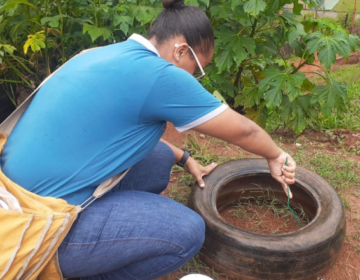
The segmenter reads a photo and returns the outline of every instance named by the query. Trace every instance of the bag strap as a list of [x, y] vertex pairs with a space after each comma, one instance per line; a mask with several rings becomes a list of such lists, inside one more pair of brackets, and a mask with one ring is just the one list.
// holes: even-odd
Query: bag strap
[[[38, 90], [58, 71], [63, 67], [66, 63], [65, 63], [43, 81], [31, 94], [8, 118], [6, 118], [4, 122], [0, 124], [0, 132], [4, 132], [5, 134], [10, 135], [17, 122], [18, 122], [22, 115], [28, 107]], [[110, 190], [122, 180], [129, 171], [130, 171], [131, 167], [125, 171], [108, 179], [97, 187], [92, 196], [79, 206], [79, 211], [82, 211], [97, 199], [104, 195], [104, 194]], [[81, 51], [81, 52], [73, 57], [73, 58], [80, 55], [92, 50], [99, 48], [93, 48]]]
[[106, 193], [112, 189], [114, 187], [124, 178], [126, 174], [130, 171], [131, 167], [129, 168], [123, 172], [110, 178], [98, 186], [91, 197], [89, 198], [83, 203], [80, 206], [79, 212], [83, 211], [85, 209], [97, 199], [101, 197]]

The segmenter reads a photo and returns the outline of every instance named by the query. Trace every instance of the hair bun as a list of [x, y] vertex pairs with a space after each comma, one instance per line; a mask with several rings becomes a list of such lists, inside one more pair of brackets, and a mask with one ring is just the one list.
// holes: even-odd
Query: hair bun
[[167, 9], [173, 9], [180, 8], [185, 6], [184, 1], [185, 0], [163, 0], [162, 3], [164, 8]]

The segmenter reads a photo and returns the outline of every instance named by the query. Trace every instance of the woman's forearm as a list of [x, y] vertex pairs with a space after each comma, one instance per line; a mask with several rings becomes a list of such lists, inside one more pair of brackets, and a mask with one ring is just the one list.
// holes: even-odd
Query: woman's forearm
[[218, 116], [196, 127], [195, 130], [208, 135], [227, 141], [240, 147], [245, 150], [264, 157], [270, 159], [278, 157], [282, 151], [264, 130], [252, 121], [230, 109], [229, 109]]

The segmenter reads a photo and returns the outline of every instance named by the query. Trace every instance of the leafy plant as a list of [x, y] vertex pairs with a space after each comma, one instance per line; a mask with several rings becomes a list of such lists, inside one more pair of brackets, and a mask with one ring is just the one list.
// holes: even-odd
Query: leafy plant
[[[329, 75], [329, 69], [339, 55], [347, 58], [351, 52], [359, 48], [359, 37], [349, 34], [339, 26], [330, 22], [310, 19], [304, 20], [300, 15], [303, 5], [297, 0], [186, 0], [187, 4], [199, 6], [206, 12], [214, 27], [216, 39], [214, 58], [202, 83], [210, 91], [224, 97], [225, 101], [237, 111], [245, 110], [248, 117], [264, 126], [270, 114], [281, 114], [284, 124], [300, 134], [310, 122], [316, 122], [320, 114], [325, 117], [338, 116], [347, 108], [347, 93], [345, 85], [338, 82]], [[32, 88], [82, 49], [124, 41], [134, 32], [144, 34], [162, 9], [160, 0], [71, 0], [67, 1], [53, 0], [0, 0], [0, 41], [2, 45], [14, 46], [17, 54], [6, 61], [2, 59], [1, 69], [8, 69], [0, 72], [8, 77], [1, 80], [11, 80], [16, 89], [19, 83]], [[316, 53], [323, 66], [316, 65], [321, 72], [314, 73], [322, 78], [326, 84], [315, 85], [300, 71], [301, 66], [314, 64]], [[288, 60], [283, 51], [285, 44], [291, 48], [295, 59]], [[293, 11], [283, 10], [283, 5], [293, 3]], [[317, 4], [315, 0], [301, 1], [310, 6]]]
[[[235, 110], [245, 110], [248, 117], [264, 127], [269, 114], [276, 113], [281, 115], [285, 126], [289, 127], [297, 133], [301, 133], [310, 122], [315, 122], [320, 114], [326, 117], [333, 115], [339, 116], [348, 106], [346, 85], [338, 82], [329, 75], [330, 66], [335, 63], [337, 54], [348, 59], [350, 52], [359, 48], [359, 38], [354, 35], [349, 35], [347, 31], [335, 24], [325, 21], [309, 19], [304, 21], [300, 15], [303, 5], [296, 0], [280, 0], [276, 1], [256, 0], [207, 1], [197, 1], [193, 0], [188, 2], [202, 7], [210, 18], [215, 30], [216, 41], [214, 63], [207, 68], [208, 75], [203, 84], [211, 91], [218, 91]], [[299, 70], [306, 65], [313, 65], [319, 68], [320, 72], [312, 72], [324, 79], [325, 85], [315, 85]], [[296, 59], [297, 63], [286, 58], [283, 53], [283, 49], [286, 44], [290, 46]], [[283, 5], [293, 3], [293, 11], [282, 10]], [[308, 0], [302, 2], [311, 6], [316, 6], [316, 1]], [[314, 64], [316, 53], [323, 66]]]

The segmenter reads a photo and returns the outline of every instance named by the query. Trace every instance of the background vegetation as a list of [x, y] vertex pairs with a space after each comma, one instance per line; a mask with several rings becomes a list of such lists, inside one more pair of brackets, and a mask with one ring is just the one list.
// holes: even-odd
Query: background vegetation
[[[340, 0], [338, 4], [335, 6], [333, 10], [335, 11], [344, 12], [352, 13], [353, 12], [355, 0]], [[357, 5], [357, 12], [360, 12], [360, 5]]]
[[[300, 15], [303, 5], [296, 0], [186, 0], [187, 4], [199, 6], [207, 13], [215, 30], [216, 44], [213, 62], [206, 70], [209, 75], [201, 82], [211, 92], [217, 91], [231, 107], [239, 111], [245, 111], [248, 116], [264, 127], [270, 114], [278, 114], [282, 124], [299, 134], [311, 123], [316, 123], [319, 117], [340, 116], [348, 107], [348, 99], [346, 85], [335, 80], [328, 71], [338, 55], [348, 58], [351, 52], [359, 48], [359, 37], [350, 34], [339, 25], [327, 21], [308, 19], [304, 20]], [[145, 34], [151, 23], [162, 9], [160, 0], [111, 0], [68, 0], [0, 0], [0, 80], [7, 95], [15, 105], [18, 93], [33, 89], [48, 75], [82, 49], [124, 41], [133, 33]], [[316, 66], [322, 69], [322, 73], [315, 72], [324, 82], [316, 85], [298, 70], [303, 66], [314, 62], [316, 52], [322, 64]], [[283, 5], [292, 3], [295, 5], [292, 11], [282, 9]], [[290, 48], [293, 59], [289, 60], [283, 46]], [[316, 4], [314, 0], [302, 1], [311, 7]]]

